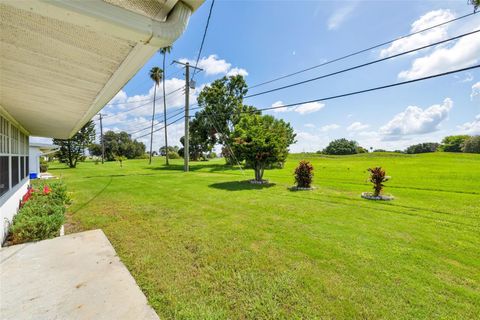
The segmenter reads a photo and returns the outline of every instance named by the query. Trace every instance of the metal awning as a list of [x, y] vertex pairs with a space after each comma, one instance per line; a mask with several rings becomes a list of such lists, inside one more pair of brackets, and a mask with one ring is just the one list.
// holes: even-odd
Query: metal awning
[[136, 73], [159, 48], [170, 45], [182, 34], [186, 27], [191, 13], [202, 4], [203, 0], [178, 1], [174, 0], [131, 1], [125, 0], [90, 0], [86, 1], [70, 0], [0, 0], [0, 108], [7, 112], [26, 130], [32, 135], [59, 138], [68, 138], [76, 132], [102, 108]]

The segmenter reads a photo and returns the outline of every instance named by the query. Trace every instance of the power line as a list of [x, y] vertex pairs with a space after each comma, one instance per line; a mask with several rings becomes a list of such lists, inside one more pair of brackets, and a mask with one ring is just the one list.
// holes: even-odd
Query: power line
[[[179, 115], [183, 113], [185, 111], [182, 109], [180, 110], [174, 114], [168, 117], [166, 120], [168, 120]], [[128, 133], [130, 134], [135, 134], [150, 128], [151, 127], [145, 127], [145, 128], [137, 130], [133, 132]], [[166, 122], [159, 122], [155, 125], [161, 124], [163, 124]], [[155, 132], [158, 131], [157, 129], [153, 131]], [[158, 130], [165, 128], [163, 127]]]
[[319, 76], [287, 85], [256, 93], [245, 96], [244, 99], [253, 97], [277, 91], [296, 86], [328, 77], [350, 71], [381, 62], [424, 49], [444, 43], [455, 40], [470, 35], [480, 32], [480, 29], [472, 31], [447, 39], [430, 44], [424, 46], [409, 50], [393, 55], [383, 58], [375, 60], [338, 71]]
[[196, 74], [196, 69], [197, 71], [198, 64], [202, 51], [209, 25], [213, 7], [215, 2], [215, 0], [212, 0], [211, 6], [210, 7], [208, 16], [204, 32], [201, 43], [200, 47], [196, 61], [195, 66], [192, 77], [191, 79], [193, 80]]
[[275, 109], [286, 108], [303, 104], [317, 102], [331, 100], [345, 97], [369, 92], [403, 85], [435, 78], [466, 71], [478, 68], [480, 68], [480, 64], [472, 66], [441, 73], [420, 78], [405, 81], [387, 85], [361, 90], [333, 96], [293, 103], [279, 106], [263, 108], [252, 111], [244, 111], [241, 113], [250, 113], [260, 111], [272, 110]]
[[[184, 116], [182, 116], [177, 119], [171, 122], [166, 125], [167, 127], [179, 121], [184, 119]], [[133, 138], [136, 139], [137, 139], [150, 135], [150, 133], [146, 134]], [[153, 131], [154, 132], [160, 131], [160, 130], [164, 129], [164, 127], [160, 127], [162, 128], [159, 128]]]
[[[150, 102], [145, 103], [130, 109], [113, 114], [114, 115], [104, 116], [103, 119], [119, 116], [117, 115], [119, 115], [127, 113], [140, 108], [148, 105], [154, 101], [152, 100], [148, 101]], [[184, 86], [182, 86], [166, 94], [166, 96], [168, 96], [184, 88]], [[161, 96], [157, 98], [154, 100], [157, 101], [163, 97]], [[136, 100], [135, 102], [137, 102]]]
[[443, 22], [421, 30], [402, 36], [396, 38], [355, 52], [348, 54], [332, 60], [316, 65], [288, 74], [279, 77], [263, 82], [259, 83], [249, 87], [250, 89], [261, 86], [284, 79], [289, 77], [309, 71], [320, 67], [334, 63], [365, 52], [387, 45], [399, 40], [404, 39], [423, 32], [460, 20], [476, 14], [477, 12], [472, 12], [453, 19]]

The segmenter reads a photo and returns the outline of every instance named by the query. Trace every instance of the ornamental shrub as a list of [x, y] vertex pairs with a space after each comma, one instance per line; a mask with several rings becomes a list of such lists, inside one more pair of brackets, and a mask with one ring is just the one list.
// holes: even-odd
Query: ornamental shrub
[[14, 217], [13, 222], [9, 230], [12, 236], [12, 242], [15, 244], [32, 241], [37, 241], [54, 237], [59, 235], [59, 231], [62, 225], [65, 221], [66, 204], [69, 203], [69, 198], [67, 193], [65, 184], [61, 181], [57, 180], [41, 180], [35, 182], [34, 188], [30, 189], [23, 201], [19, 210], [18, 214]]
[[389, 177], [387, 177], [385, 171], [380, 167], [376, 167], [372, 168], [369, 168], [368, 171], [370, 172], [370, 176], [369, 180], [373, 185], [374, 193], [372, 194], [376, 197], [380, 195], [383, 189], [384, 185], [383, 183], [389, 180]]
[[14, 219], [10, 231], [12, 234], [12, 242], [16, 244], [25, 242], [36, 241], [52, 238], [59, 235], [59, 231], [65, 220], [64, 213], [56, 213], [49, 215], [40, 215], [34, 214], [30, 211], [26, 211], [23, 207]]
[[299, 164], [295, 170], [295, 182], [298, 188], [310, 188], [313, 180], [313, 174], [314, 176], [313, 170], [314, 170], [313, 166], [309, 161], [303, 160], [299, 162]]

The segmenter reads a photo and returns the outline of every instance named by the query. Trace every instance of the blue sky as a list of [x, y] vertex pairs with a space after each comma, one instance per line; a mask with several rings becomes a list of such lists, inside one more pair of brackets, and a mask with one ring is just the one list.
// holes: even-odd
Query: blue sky
[[[216, 1], [200, 64], [206, 70], [196, 76], [197, 88], [192, 94], [193, 103], [201, 87], [226, 74], [240, 73], [245, 75], [248, 84], [252, 85], [356, 51], [473, 11], [464, 1], [423, 1]], [[295, 152], [314, 151], [324, 148], [331, 139], [343, 137], [356, 140], [365, 148], [403, 149], [410, 144], [429, 141], [440, 141], [445, 135], [462, 133], [480, 134], [480, 70], [471, 71], [390, 89], [268, 113], [289, 121], [296, 131], [298, 142], [290, 149]], [[476, 34], [457, 41], [307, 84], [248, 99], [244, 103], [261, 108], [313, 99], [425, 76], [480, 63], [480, 35]], [[480, 27], [480, 14], [364, 54], [267, 85], [251, 89], [250, 94], [359, 64], [451, 37]], [[152, 84], [147, 75], [152, 66], [161, 66], [162, 58], [158, 53], [151, 59], [102, 112], [112, 116], [104, 121], [107, 129], [134, 131], [148, 126], [148, 120], [151, 115], [151, 104], [117, 116], [112, 115], [146, 103], [141, 101], [152, 97]], [[167, 61], [196, 58], [210, 4], [208, 0], [192, 17], [186, 31], [175, 43]], [[166, 69], [167, 93], [183, 85], [183, 72], [177, 67], [171, 66]], [[169, 143], [179, 145], [178, 138], [184, 134], [182, 122], [169, 127]], [[168, 97], [168, 113], [173, 113], [183, 105], [184, 97], [179, 93]], [[162, 145], [163, 134], [163, 130], [154, 135], [155, 150]], [[148, 137], [139, 139], [146, 142]]]

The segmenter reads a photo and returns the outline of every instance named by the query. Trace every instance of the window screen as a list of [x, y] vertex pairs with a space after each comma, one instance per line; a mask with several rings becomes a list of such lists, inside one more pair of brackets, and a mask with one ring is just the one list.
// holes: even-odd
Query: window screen
[[9, 157], [7, 156], [0, 156], [0, 196], [7, 192], [9, 189]]
[[12, 166], [11, 171], [11, 175], [12, 187], [13, 187], [19, 183], [19, 157], [17, 156], [12, 156], [11, 159]]
[[30, 171], [29, 173], [29, 156], [27, 156], [25, 157], [26, 161], [25, 159], [26, 164], [26, 168], [25, 177], [29, 175]]
[[25, 177], [25, 157], [21, 156], [23, 157], [20, 157], [20, 179], [26, 178]]

